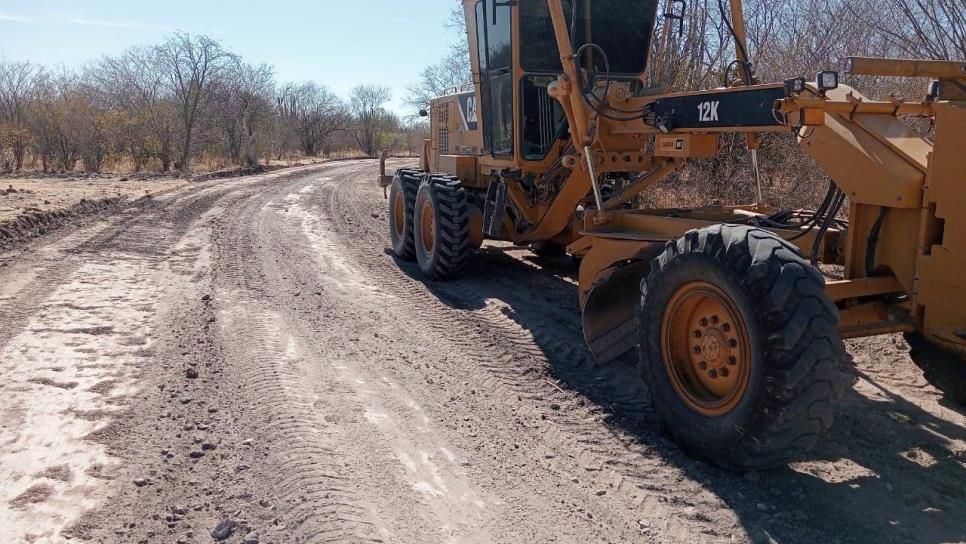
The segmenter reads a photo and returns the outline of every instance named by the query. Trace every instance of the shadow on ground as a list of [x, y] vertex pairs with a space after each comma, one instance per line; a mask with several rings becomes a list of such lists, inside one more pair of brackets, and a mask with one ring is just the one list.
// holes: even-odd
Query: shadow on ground
[[[602, 408], [607, 414], [606, 425], [627, 434], [721, 498], [735, 512], [752, 542], [911, 542], [932, 543], [966, 541], [966, 459], [952, 445], [966, 441], [966, 430], [928, 411], [875, 380], [869, 373], [855, 367], [857, 386], [849, 390], [837, 409], [836, 425], [810, 457], [787, 468], [742, 475], [712, 467], [689, 458], [666, 438], [649, 407], [646, 389], [636, 370], [633, 356], [604, 367], [595, 366], [581, 338], [575, 265], [566, 257], [543, 260], [515, 247], [479, 251], [466, 276], [455, 282], [426, 284], [447, 306], [470, 311], [483, 309], [489, 299], [506, 304], [505, 315], [530, 333], [549, 362], [548, 375]], [[424, 281], [412, 263], [399, 264], [413, 278]], [[535, 274], [534, 266], [539, 266], [544, 272]]]

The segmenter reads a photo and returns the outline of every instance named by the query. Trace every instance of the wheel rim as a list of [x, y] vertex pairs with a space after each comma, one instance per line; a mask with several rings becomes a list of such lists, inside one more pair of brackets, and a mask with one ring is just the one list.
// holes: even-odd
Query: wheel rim
[[405, 232], [405, 199], [401, 191], [394, 196], [393, 203], [393, 221], [395, 232], [401, 237]]
[[424, 251], [428, 254], [432, 254], [435, 244], [435, 214], [431, 200], [427, 199], [422, 206], [420, 223], [421, 229], [421, 240]]
[[747, 326], [733, 299], [721, 289], [707, 282], [692, 282], [680, 288], [672, 297], [664, 314], [661, 331], [663, 363], [676, 393], [693, 411], [713, 418], [728, 414], [736, 407], [747, 392], [751, 368], [751, 352]]

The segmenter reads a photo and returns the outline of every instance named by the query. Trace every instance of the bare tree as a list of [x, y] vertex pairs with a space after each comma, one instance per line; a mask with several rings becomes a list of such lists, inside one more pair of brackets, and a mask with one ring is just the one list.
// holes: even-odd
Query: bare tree
[[452, 8], [446, 27], [454, 33], [454, 42], [449, 48], [446, 54], [436, 63], [428, 66], [422, 70], [418, 82], [407, 88], [408, 94], [404, 99], [404, 104], [412, 110], [408, 120], [414, 121], [418, 111], [427, 107], [432, 99], [441, 95], [450, 89], [472, 82], [472, 75], [466, 29], [466, 23], [462, 6]]
[[30, 138], [28, 123], [28, 114], [29, 104], [33, 97], [36, 81], [36, 68], [27, 62], [10, 62], [0, 58], [0, 154], [6, 145], [12, 149], [14, 169], [18, 171], [22, 169]]
[[465, 46], [453, 46], [448, 53], [438, 62], [423, 69], [417, 82], [408, 87], [408, 94], [404, 100], [405, 105], [412, 109], [413, 115], [421, 109], [427, 108], [433, 98], [443, 95], [446, 91], [470, 82], [472, 78], [468, 51]]
[[390, 88], [379, 86], [359, 85], [351, 91], [350, 100], [353, 117], [353, 126], [352, 133], [355, 140], [362, 152], [371, 157], [376, 155], [381, 138], [387, 130], [390, 116], [383, 106], [392, 98]]
[[[390, 91], [379, 86], [359, 86], [346, 101], [316, 82], [275, 87], [270, 67], [249, 65], [204, 36], [177, 34], [158, 47], [134, 48], [118, 56], [107, 57], [82, 70], [48, 70], [25, 63], [0, 61], [0, 169], [25, 168], [37, 163], [45, 170], [71, 170], [80, 164], [92, 171], [123, 164], [125, 168], [188, 171], [194, 157], [218, 164], [255, 164], [266, 152], [275, 157], [364, 152], [372, 156], [382, 149], [418, 153], [427, 128], [410, 117], [406, 125], [386, 109]], [[748, 48], [757, 82], [773, 82], [830, 68], [840, 70], [847, 55], [964, 58], [966, 12], [958, 0], [743, 0], [748, 32]], [[681, 36], [676, 21], [659, 21], [647, 81], [650, 86], [687, 90], [737, 84], [740, 78], [735, 41], [729, 27], [727, 1], [697, 0], [688, 3]], [[690, 162], [677, 178], [715, 199], [742, 200], [751, 194], [749, 157], [741, 138], [724, 137], [725, 151], [716, 159]], [[414, 112], [434, 97], [471, 79], [462, 11], [454, 8], [448, 27], [454, 31], [454, 44], [438, 62], [426, 68], [404, 101]], [[799, 174], [815, 170], [792, 138], [766, 134], [761, 155], [772, 198], [780, 198], [782, 188], [808, 195], [825, 180]], [[915, 79], [844, 75], [842, 80], [871, 98], [921, 98], [924, 82]], [[928, 122], [909, 121], [929, 136]]]
[[302, 152], [307, 156], [316, 156], [323, 148], [330, 136], [336, 132], [348, 128], [349, 115], [343, 101], [328, 89], [313, 82], [309, 82], [301, 85], [290, 84], [283, 88], [277, 100], [279, 113], [289, 130], [298, 141]]
[[927, 57], [940, 60], [966, 60], [966, 4], [961, 0], [865, 0], [844, 5], [863, 29], [882, 36], [904, 56], [916, 58]]
[[258, 160], [256, 145], [256, 126], [272, 113], [272, 97], [275, 87], [273, 69], [267, 65], [253, 65], [246, 63], [237, 57], [233, 57], [224, 73], [224, 77], [216, 86], [217, 101], [226, 118], [226, 123], [231, 125], [237, 133], [239, 152], [246, 166], [251, 167], [257, 166]]
[[201, 104], [210, 94], [212, 81], [224, 70], [229, 57], [219, 43], [206, 36], [194, 36], [184, 33], [178, 33], [157, 49], [160, 62], [180, 109], [183, 132], [181, 156], [178, 166], [183, 173], [189, 173], [192, 154], [193, 137]]
[[419, 121], [410, 121], [407, 125], [403, 127], [405, 139], [405, 150], [408, 156], [413, 157], [418, 157], [422, 152], [425, 140], [430, 137], [428, 124], [421, 120]]
[[176, 113], [159, 54], [157, 48], [132, 48], [119, 57], [105, 57], [88, 73], [110, 97], [115, 107], [126, 111], [125, 121], [130, 125], [128, 147], [137, 168], [150, 158], [157, 158], [163, 171], [169, 171], [174, 161], [174, 125], [176, 121]]
[[[31, 135], [36, 147], [36, 154], [41, 162], [42, 170], [45, 174], [51, 171], [55, 162], [57, 133], [51, 122], [53, 105], [56, 99], [56, 91], [49, 74], [41, 71], [38, 75], [35, 97], [34, 101], [30, 104], [29, 114]], [[0, 155], [4, 154], [2, 148], [0, 148]]]
[[39, 74], [36, 97], [31, 106], [31, 130], [45, 171], [56, 168], [66, 171], [72, 171], [80, 157], [80, 148], [78, 138], [80, 124], [77, 120], [82, 107], [77, 97], [78, 80], [75, 74], [63, 69], [55, 73], [43, 72]]

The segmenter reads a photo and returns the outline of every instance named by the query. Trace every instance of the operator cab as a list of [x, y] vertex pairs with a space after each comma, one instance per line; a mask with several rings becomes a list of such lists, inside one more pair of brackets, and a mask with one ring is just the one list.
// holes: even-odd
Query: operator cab
[[[481, 119], [483, 153], [494, 166], [519, 167], [528, 162], [535, 166], [550, 164], [560, 156], [560, 142], [568, 137], [567, 123], [560, 103], [548, 95], [548, 86], [563, 73], [559, 51], [548, 5], [545, 0], [464, 0], [473, 71]], [[589, 74], [588, 81], [609, 80], [612, 85], [624, 85], [631, 95], [640, 95], [644, 89], [644, 80], [657, 10], [657, 0], [563, 0], [563, 6], [578, 56], [578, 65]]]

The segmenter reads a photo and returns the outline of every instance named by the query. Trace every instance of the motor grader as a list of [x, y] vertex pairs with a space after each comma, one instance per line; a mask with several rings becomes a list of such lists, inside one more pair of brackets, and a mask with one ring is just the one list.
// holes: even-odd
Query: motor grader
[[[915, 102], [873, 100], [840, 83], [836, 71], [764, 85], [756, 81], [748, 54], [741, 0], [718, 6], [735, 43], [735, 85], [696, 92], [673, 92], [647, 84], [649, 54], [674, 36], [670, 28], [685, 4], [671, 0], [662, 36], [655, 36], [658, 0], [463, 0], [474, 82], [434, 100], [429, 110], [431, 139], [426, 142], [420, 167], [381, 175], [380, 184], [388, 190], [390, 238], [397, 258], [414, 262], [431, 281], [455, 279], [486, 240], [505, 241], [543, 253], [565, 251], [580, 262], [579, 291], [586, 340], [599, 365], [637, 354], [640, 375], [649, 386], [653, 406], [668, 431], [691, 453], [721, 466], [742, 469], [782, 465], [812, 448], [832, 423], [835, 402], [842, 392], [847, 356], [842, 339], [904, 332], [927, 379], [960, 403], [966, 396], [966, 63], [863, 58], [850, 59], [851, 74], [923, 78], [925, 98]], [[631, 204], [639, 194], [681, 168], [688, 159], [716, 157], [724, 134], [743, 134], [757, 177], [760, 134], [784, 132], [795, 139], [833, 181], [817, 210], [771, 210], [759, 200], [755, 205], [643, 210]], [[902, 121], [903, 116], [921, 116], [934, 122], [934, 138], [926, 140]]]

